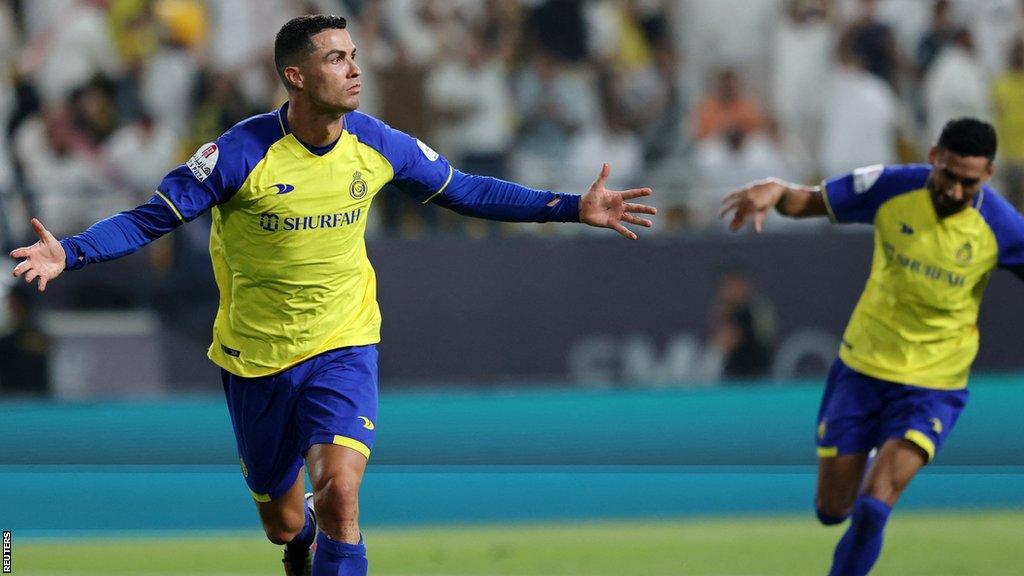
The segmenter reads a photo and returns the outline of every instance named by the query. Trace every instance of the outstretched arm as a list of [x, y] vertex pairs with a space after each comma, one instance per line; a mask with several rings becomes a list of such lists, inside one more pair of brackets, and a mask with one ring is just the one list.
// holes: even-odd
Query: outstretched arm
[[10, 257], [23, 259], [13, 270], [14, 277], [23, 277], [28, 284], [38, 278], [38, 289], [43, 292], [48, 282], [58, 276], [66, 269], [72, 270], [84, 267], [88, 263], [101, 262], [129, 254], [176, 228], [182, 223], [163, 202], [154, 197], [149, 203], [100, 221], [84, 232], [59, 241], [48, 231], [38, 219], [32, 219], [32, 226], [39, 239], [34, 245], [15, 249], [10, 253]]
[[649, 188], [615, 191], [604, 188], [609, 172], [608, 164], [604, 164], [601, 173], [585, 195], [561, 194], [531, 189], [511, 182], [454, 172], [450, 184], [441, 192], [427, 200], [465, 215], [494, 220], [521, 222], [579, 222], [593, 226], [613, 229], [629, 239], [636, 239], [636, 234], [626, 228], [622, 222], [651, 228], [651, 221], [634, 214], [656, 214], [656, 208], [626, 201], [652, 194]]
[[733, 213], [730, 230], [739, 231], [747, 221], [753, 220], [753, 227], [759, 234], [762, 230], [764, 220], [770, 210], [774, 209], [786, 217], [801, 218], [828, 215], [828, 210], [820, 188], [798, 185], [775, 178], [770, 178], [754, 182], [741, 189], [730, 194], [724, 199], [720, 217], [725, 217]]

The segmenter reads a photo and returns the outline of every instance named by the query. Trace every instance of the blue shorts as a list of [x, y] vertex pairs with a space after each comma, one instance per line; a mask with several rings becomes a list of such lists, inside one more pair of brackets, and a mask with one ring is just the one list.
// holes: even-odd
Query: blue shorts
[[281, 496], [294, 484], [308, 448], [315, 444], [337, 444], [354, 449], [368, 458], [374, 443], [377, 412], [377, 350], [375, 345], [337, 349], [321, 354], [277, 374], [255, 378], [243, 378], [222, 370], [222, 381], [235, 434], [242, 472], [253, 496], [257, 501], [266, 502]]
[[867, 376], [853, 370], [837, 358], [831, 367], [818, 416], [817, 441], [819, 458], [858, 453], [865, 453], [891, 439], [905, 439], [922, 448], [930, 462], [954, 426], [968, 399], [968, 390], [939, 390], [899, 384]]

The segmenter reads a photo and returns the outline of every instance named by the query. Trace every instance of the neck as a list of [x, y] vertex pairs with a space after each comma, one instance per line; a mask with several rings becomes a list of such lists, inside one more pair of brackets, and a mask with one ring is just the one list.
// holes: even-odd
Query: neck
[[326, 146], [334, 142], [339, 138], [343, 128], [344, 113], [320, 111], [305, 98], [291, 98], [289, 102], [287, 113], [288, 126], [297, 139], [306, 144], [317, 147]]

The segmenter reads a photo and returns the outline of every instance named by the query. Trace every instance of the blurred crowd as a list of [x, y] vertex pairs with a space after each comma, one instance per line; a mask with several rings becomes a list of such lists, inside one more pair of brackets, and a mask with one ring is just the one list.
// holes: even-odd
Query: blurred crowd
[[[278, 106], [286, 97], [273, 69], [272, 38], [281, 23], [300, 13], [331, 12], [348, 16], [364, 74], [363, 109], [430, 143], [464, 171], [510, 179], [540, 188], [584, 192], [603, 161], [611, 161], [613, 186], [648, 185], [656, 188], [660, 233], [716, 228], [717, 203], [725, 191], [769, 173], [805, 183], [874, 162], [921, 161], [944, 120], [971, 114], [996, 121], [1002, 138], [999, 187], [1020, 206], [1024, 176], [1024, 0], [0, 0], [0, 239], [6, 246], [26, 239], [28, 214], [40, 216], [58, 234], [72, 233], [101, 217], [144, 201], [169, 169], [243, 118]], [[399, 193], [379, 196], [373, 233], [413, 236], [436, 231], [482, 235], [547, 231], [544, 227], [499, 226], [465, 220], [413, 203]]]
[[[720, 199], [733, 188], [769, 174], [808, 184], [867, 164], [922, 161], [945, 120], [966, 114], [994, 121], [1001, 139], [996, 186], [1019, 207], [1024, 203], [1024, 0], [0, 0], [0, 244], [9, 247], [32, 241], [28, 218], [37, 215], [58, 237], [77, 232], [98, 219], [148, 200], [165, 173], [243, 118], [278, 107], [287, 97], [273, 68], [273, 38], [282, 23], [299, 13], [338, 13], [348, 18], [363, 74], [362, 109], [429, 143], [462, 170], [559, 191], [584, 193], [605, 160], [612, 165], [611, 187], [652, 186], [660, 212], [654, 234], [724, 229], [717, 216]], [[513, 234], [579, 234], [583, 227], [502, 225], [462, 218], [432, 206], [422, 207], [398, 191], [378, 195], [369, 234], [413, 238], [432, 233], [483, 237]], [[740, 284], [724, 281], [712, 339], [735, 375], [764, 370], [770, 357], [763, 307], [731, 304]], [[216, 304], [209, 275], [174, 284], [173, 269], [208, 270], [206, 217], [150, 248], [147, 265], [162, 274], [165, 293]], [[0, 356], [32, 355], [42, 344], [16, 301], [4, 323], [16, 330], [0, 344]], [[116, 289], [86, 290], [75, 306], [117, 306]], [[133, 290], [121, 304], [147, 306]], [[193, 331], [206, 339], [208, 316]], [[761, 356], [754, 371], [742, 363]], [[767, 229], [786, 228], [778, 217]]]

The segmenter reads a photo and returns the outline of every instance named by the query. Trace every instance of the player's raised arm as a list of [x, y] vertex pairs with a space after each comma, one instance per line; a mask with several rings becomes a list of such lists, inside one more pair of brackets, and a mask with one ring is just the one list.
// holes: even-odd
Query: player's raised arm
[[626, 201], [651, 195], [652, 191], [649, 187], [622, 191], [607, 190], [605, 184], [610, 172], [610, 166], [605, 162], [598, 177], [584, 196], [579, 200], [579, 222], [593, 226], [613, 229], [628, 239], [635, 240], [638, 236], [622, 224], [623, 222], [648, 228], [652, 227], [652, 222], [648, 219], [634, 215], [643, 214], [656, 215], [656, 208], [647, 205], [632, 203]]
[[60, 243], [43, 225], [38, 219], [32, 218], [31, 225], [39, 240], [31, 246], [17, 248], [10, 252], [10, 257], [23, 260], [13, 268], [13, 277], [24, 277], [25, 282], [29, 283], [38, 278], [38, 291], [44, 291], [48, 282], [61, 274], [66, 267], [66, 258], [65, 251]]
[[752, 221], [754, 230], [760, 234], [764, 220], [770, 210], [774, 209], [784, 216], [800, 218], [828, 215], [828, 210], [820, 188], [798, 185], [775, 178], [769, 178], [753, 182], [730, 194], [724, 199], [720, 217], [725, 218], [731, 213], [733, 216], [729, 226], [732, 231], [738, 231], [748, 222]]

